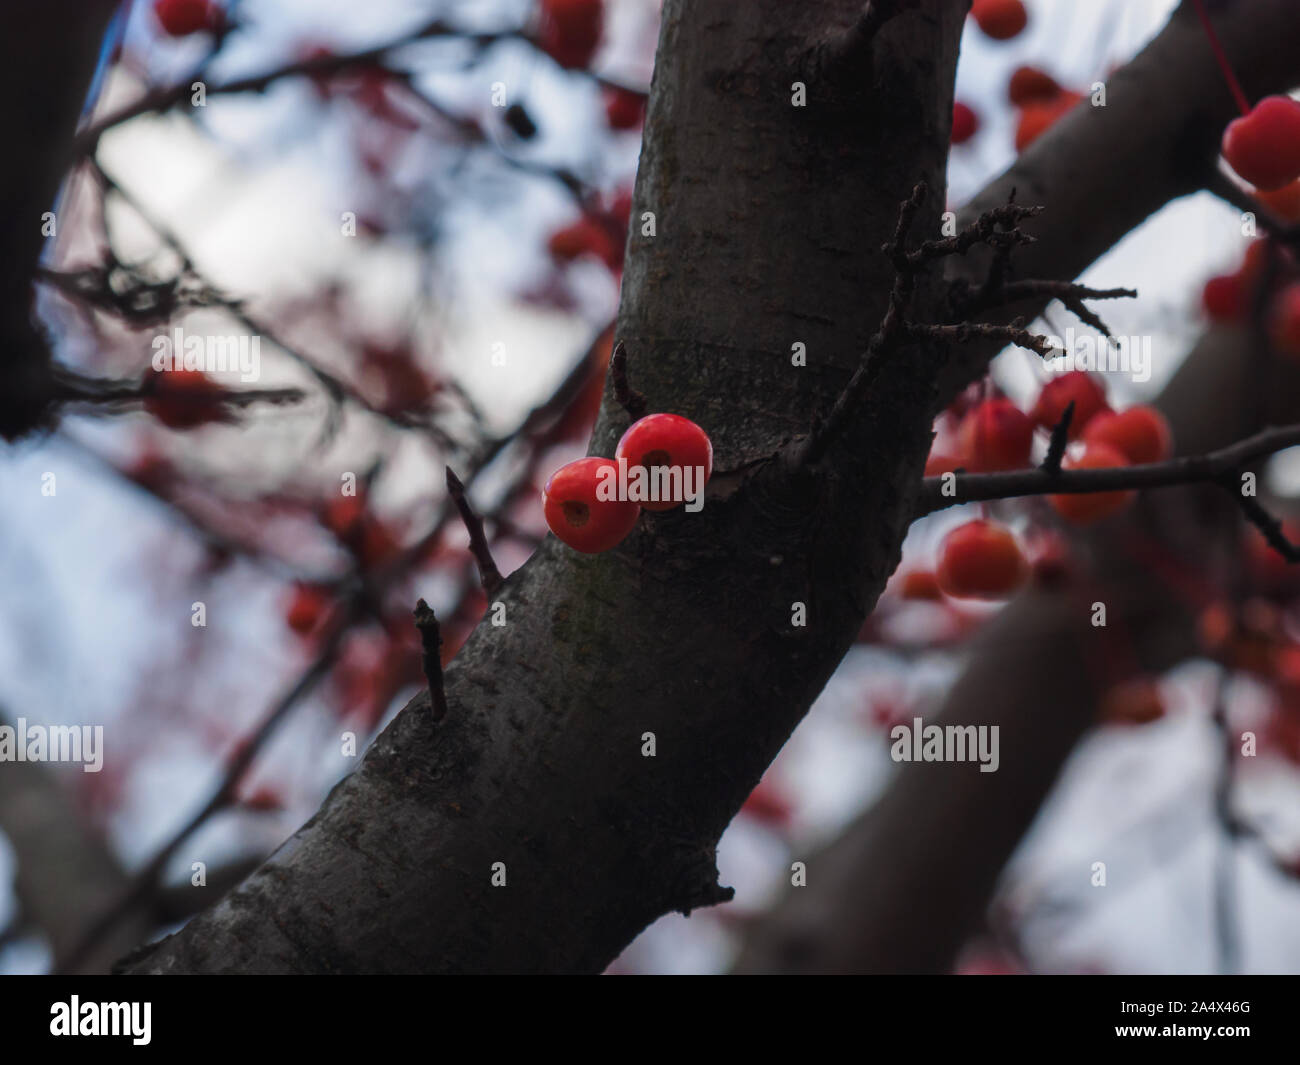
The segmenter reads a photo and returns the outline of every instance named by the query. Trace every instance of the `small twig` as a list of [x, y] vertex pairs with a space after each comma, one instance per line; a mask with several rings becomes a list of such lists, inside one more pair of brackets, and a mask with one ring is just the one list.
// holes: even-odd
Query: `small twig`
[[1075, 409], [1075, 403], [1072, 399], [1064, 410], [1058, 422], [1052, 430], [1047, 455], [1039, 468], [1044, 472], [1054, 475], [1059, 474], [1061, 470], [1061, 465], [1069, 439], [1069, 431]]
[[977, 245], [989, 246], [1006, 255], [1012, 248], [1035, 241], [1017, 228], [1019, 222], [1040, 214], [1043, 208], [1016, 204], [1013, 197], [1007, 203], [986, 211], [957, 234], [939, 240], [925, 241], [909, 252], [904, 242], [929, 189], [920, 181], [901, 206], [893, 236], [882, 248], [895, 267], [895, 278], [885, 315], [853, 375], [824, 419], [815, 419], [808, 435], [791, 449], [790, 458], [795, 466], [810, 466], [819, 461], [877, 380], [889, 356], [910, 341], [921, 342], [962, 343], [977, 339], [992, 339], [1023, 346], [1048, 359], [1060, 353], [1045, 338], [1026, 330], [1022, 319], [1006, 325], [986, 323], [923, 324], [908, 321], [905, 315], [915, 289], [918, 274], [929, 264], [943, 257], [963, 254]]
[[417, 601], [414, 613], [416, 627], [420, 634], [422, 647], [422, 667], [427, 680], [431, 698], [431, 708], [434, 722], [441, 722], [446, 716], [448, 708], [445, 691], [441, 659], [442, 642], [439, 625], [433, 611], [422, 598]]
[[495, 594], [503, 582], [502, 576], [492, 556], [481, 519], [475, 514], [467, 498], [464, 486], [449, 465], [446, 469], [446, 484], [448, 492], [455, 505], [468, 532], [470, 541], [470, 550], [475, 560], [484, 589], [489, 597]]
[[1084, 300], [1108, 300], [1138, 297], [1137, 291], [1129, 288], [1097, 289], [1071, 282], [1047, 279], [1026, 279], [1011, 281], [1004, 281], [995, 286], [985, 285], [970, 294], [968, 298], [959, 300], [960, 314], [964, 317], [996, 307], [1009, 305], [1027, 299], [1059, 299], [1066, 308], [1087, 325], [1097, 330], [1109, 339], [1114, 339], [1111, 331], [1102, 318], [1084, 304]]
[[909, 323], [904, 326], [906, 338], [921, 341], [928, 340], [946, 343], [968, 343], [974, 340], [996, 340], [1006, 344], [1012, 344], [1033, 351], [1045, 359], [1056, 357], [1061, 353], [1044, 337], [1027, 330], [1023, 318], [1006, 325], [966, 322], [944, 325], [915, 324]]
[[611, 356], [610, 369], [614, 390], [615, 399], [634, 421], [644, 416], [647, 409], [646, 399], [642, 393], [631, 388], [628, 381], [626, 362], [626, 350], [623, 341], [619, 340], [615, 345]]
[[1270, 546], [1289, 563], [1300, 562], [1300, 547], [1290, 541], [1285, 532], [1282, 523], [1267, 510], [1256, 498], [1243, 495], [1234, 477], [1231, 484], [1224, 483], [1237, 500], [1245, 518], [1258, 529]]
[[1231, 492], [1240, 502], [1247, 515], [1288, 561], [1300, 561], [1300, 549], [1289, 543], [1279, 525], [1255, 499], [1241, 495], [1237, 474], [1248, 463], [1300, 444], [1300, 424], [1269, 429], [1212, 453], [1141, 465], [1069, 470], [1053, 473], [1040, 469], [982, 474], [956, 474], [956, 490], [951, 496], [943, 493], [949, 474], [925, 478], [918, 501], [918, 517], [959, 504], [1047, 494], [1079, 494], [1132, 490], [1199, 483], [1215, 483]]

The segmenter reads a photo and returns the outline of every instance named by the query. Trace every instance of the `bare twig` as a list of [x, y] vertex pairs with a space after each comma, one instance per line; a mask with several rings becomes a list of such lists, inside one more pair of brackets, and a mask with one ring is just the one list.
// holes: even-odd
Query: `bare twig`
[[1075, 403], [1072, 399], [1067, 405], [1057, 423], [1052, 430], [1048, 450], [1040, 469], [1051, 475], [1060, 474], [1061, 465], [1069, 439], [1069, 431], [1075, 409]]
[[[1300, 444], [1300, 424], [1268, 429], [1229, 446], [1204, 455], [1182, 457], [1165, 462], [1119, 467], [1050, 471], [1041, 468], [1001, 473], [941, 475], [924, 479], [918, 503], [918, 516], [963, 503], [1048, 494], [1075, 494], [1131, 490], [1197, 483], [1216, 483], [1228, 489], [1239, 500], [1248, 517], [1258, 525], [1265, 520], [1261, 530], [1288, 560], [1300, 560], [1300, 549], [1288, 543], [1279, 525], [1254, 498], [1243, 496], [1235, 477], [1248, 463]], [[945, 483], [955, 487], [951, 495], [944, 494]]]
[[435, 614], [422, 597], [417, 603], [414, 612], [415, 624], [420, 634], [422, 647], [422, 666], [429, 687], [433, 720], [438, 723], [445, 718], [448, 710], [441, 659], [442, 642], [439, 624]]
[[469, 535], [470, 550], [476, 562], [484, 590], [490, 598], [502, 585], [503, 578], [492, 556], [489, 544], [484, 532], [482, 521], [474, 512], [467, 498], [464, 486], [449, 465], [446, 469], [446, 483], [448, 492], [458, 511]]
[[610, 370], [614, 391], [615, 399], [634, 421], [644, 416], [647, 409], [646, 399], [642, 393], [630, 387], [627, 374], [626, 351], [623, 341], [619, 340], [615, 345], [611, 357]]

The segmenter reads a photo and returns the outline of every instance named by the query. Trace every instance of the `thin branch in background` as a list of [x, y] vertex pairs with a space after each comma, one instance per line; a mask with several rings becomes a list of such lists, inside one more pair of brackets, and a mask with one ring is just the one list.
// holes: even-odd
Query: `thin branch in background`
[[441, 722], [446, 716], [448, 710], [441, 659], [442, 642], [440, 628], [435, 613], [421, 597], [414, 608], [415, 625], [420, 634], [422, 649], [422, 665], [430, 693], [432, 717], [435, 722]]
[[1228, 670], [1221, 669], [1216, 680], [1212, 720], [1219, 743], [1220, 755], [1214, 790], [1214, 810], [1216, 819], [1222, 830], [1217, 841], [1217, 853], [1214, 865], [1214, 924], [1219, 973], [1226, 975], [1234, 973], [1239, 969], [1240, 946], [1236, 922], [1237, 897], [1235, 816], [1232, 807], [1236, 759], [1235, 743], [1229, 725], [1227, 705]]
[[478, 568], [483, 587], [489, 598], [495, 594], [503, 582], [502, 576], [494, 561], [481, 519], [475, 514], [467, 498], [464, 486], [449, 465], [446, 469], [446, 484], [448, 492], [458, 511], [469, 535], [470, 549]]

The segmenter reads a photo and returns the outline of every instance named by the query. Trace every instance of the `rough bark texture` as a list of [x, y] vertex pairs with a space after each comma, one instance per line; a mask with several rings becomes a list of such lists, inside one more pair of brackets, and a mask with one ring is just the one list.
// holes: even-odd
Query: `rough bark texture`
[[[879, 319], [892, 274], [879, 248], [891, 233], [898, 203], [921, 178], [934, 190], [917, 223], [922, 236], [936, 235], [956, 50], [966, 5], [928, 0], [888, 23], [876, 45], [870, 83], [820, 77], [808, 51], [854, 18], [861, 0], [796, 5], [784, 0], [668, 0], [637, 188], [618, 334], [627, 341], [632, 382], [656, 408], [692, 415], [713, 433], [719, 470], [703, 513], [654, 516], [615, 553], [581, 559], [551, 540], [506, 585], [507, 626], [479, 628], [448, 672], [449, 719], [435, 729], [423, 697], [404, 710], [317, 814], [259, 872], [217, 906], [127, 964], [133, 972], [597, 971], [658, 914], [716, 902], [715, 841], [839, 661], [895, 563], [929, 436], [930, 415], [992, 352], [914, 352], [879, 388], [814, 479], [796, 480], [767, 458], [831, 404]], [[1170, 130], [1199, 131], [1197, 143], [1212, 153], [1212, 139], [1187, 112], [1221, 128], [1231, 103], [1212, 92], [1206, 48], [1179, 20], [1141, 78], [1106, 110], [1076, 115], [1032, 153], [1043, 179], [1019, 198], [1051, 205], [1023, 274], [1070, 277], [1153, 209], [1189, 187]], [[1300, 14], [1282, 0], [1267, 0], [1228, 20], [1224, 34], [1259, 87], [1290, 60]], [[607, 454], [624, 422], [607, 398], [592, 449]], [[1134, 123], [1169, 121], [1149, 142], [1118, 127], [1121, 105]], [[894, 828], [886, 841], [903, 852], [925, 845]], [[808, 81], [808, 107], [791, 107], [791, 82]], [[658, 235], [642, 239], [635, 220], [653, 210]], [[807, 344], [809, 367], [790, 367], [793, 343]], [[792, 603], [807, 604], [808, 627], [791, 627]], [[937, 307], [934, 289], [922, 287], [920, 317]], [[505, 863], [507, 886], [490, 885], [494, 862]], [[641, 756], [644, 733], [656, 735], [657, 757]], [[1179, 99], [1160, 88], [1168, 76], [1184, 88]], [[940, 817], [934, 831], [962, 829]]]

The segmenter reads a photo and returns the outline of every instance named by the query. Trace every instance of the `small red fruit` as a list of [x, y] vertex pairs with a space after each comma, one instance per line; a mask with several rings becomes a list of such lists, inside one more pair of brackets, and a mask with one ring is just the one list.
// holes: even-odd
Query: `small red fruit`
[[1076, 370], [1054, 378], [1045, 384], [1030, 415], [1036, 424], [1050, 432], [1059, 422], [1068, 404], [1073, 400], [1075, 404], [1068, 435], [1071, 440], [1077, 439], [1094, 416], [1109, 409], [1103, 388], [1095, 377], [1085, 371]]
[[995, 40], [1009, 40], [1020, 34], [1025, 28], [1028, 21], [1028, 14], [1022, 0], [974, 0], [970, 14], [983, 33]]
[[209, 423], [232, 420], [222, 401], [223, 389], [200, 370], [175, 369], [162, 371], [155, 370], [143, 387], [143, 408], [169, 428], [181, 430], [191, 429]]
[[993, 600], [1006, 598], [1023, 583], [1028, 574], [1028, 565], [1014, 534], [1007, 527], [991, 521], [980, 519], [966, 523], [949, 532], [942, 542], [937, 577], [938, 584], [945, 593], [954, 597]]
[[1131, 463], [1137, 465], [1165, 461], [1172, 453], [1172, 435], [1167, 420], [1160, 412], [1150, 406], [1136, 406], [1121, 412], [1102, 412], [1090, 421], [1082, 437], [1087, 444], [1099, 443], [1111, 445], [1125, 455]]
[[1241, 320], [1245, 310], [1245, 294], [1241, 276], [1237, 274], [1228, 274], [1211, 277], [1205, 284], [1202, 295], [1202, 304], [1208, 318], [1215, 322], [1232, 322]]
[[1079, 93], [1068, 90], [1049, 100], [1032, 102], [1023, 107], [1017, 126], [1014, 143], [1017, 151], [1023, 151], [1049, 129], [1062, 117], [1076, 106], [1084, 97]]
[[978, 131], [980, 127], [980, 120], [978, 114], [968, 105], [959, 101], [954, 103], [950, 140], [953, 145], [963, 144], [970, 140]]
[[[1087, 524], [1111, 515], [1124, 508], [1135, 494], [1131, 490], [1067, 494], [1057, 494], [1050, 496], [1050, 503], [1064, 519], [1074, 524]], [[1063, 463], [1063, 469], [1100, 469], [1130, 466], [1129, 462], [1125, 455], [1113, 446], [1103, 443], [1088, 444], [1082, 456], [1072, 461], [1068, 459]]]
[[1270, 330], [1272, 341], [1278, 351], [1293, 358], [1300, 358], [1300, 281], [1287, 286], [1275, 297], [1270, 314]]
[[217, 27], [220, 18], [221, 8], [209, 0], [157, 0], [154, 6], [154, 14], [161, 28], [169, 35], [178, 37]]
[[603, 31], [604, 9], [603, 0], [542, 0], [538, 45], [563, 67], [570, 69], [586, 67], [594, 56], [600, 42]]
[[1261, 99], [1249, 114], [1232, 121], [1225, 130], [1222, 143], [1222, 153], [1234, 171], [1245, 180], [1263, 191], [1278, 190], [1300, 176], [1300, 103], [1288, 96], [1274, 95]]
[[298, 582], [294, 586], [286, 611], [286, 622], [291, 629], [300, 635], [306, 636], [318, 627], [331, 609], [332, 600], [327, 591], [316, 585]]
[[548, 526], [557, 537], [579, 552], [591, 554], [603, 552], [617, 546], [631, 531], [640, 515], [636, 502], [602, 498], [601, 484], [616, 486], [618, 464], [607, 458], [592, 456], [571, 462], [557, 470], [548, 480], [543, 491], [543, 508]]
[[1008, 84], [1008, 99], [1013, 105], [1021, 107], [1033, 102], [1048, 102], [1056, 98], [1062, 91], [1061, 86], [1046, 72], [1031, 66], [1020, 66], [1013, 73]]
[[645, 97], [637, 93], [617, 87], [605, 90], [605, 105], [607, 124], [613, 130], [625, 131], [639, 128], [643, 122], [645, 111]]
[[968, 469], [973, 472], [999, 471], [1023, 468], [1028, 464], [1034, 430], [1034, 422], [1008, 399], [993, 399], [982, 402], [965, 417], [959, 432], [961, 447]]
[[[690, 482], [702, 488], [711, 475], [713, 455], [711, 441], [703, 429], [693, 421], [675, 414], [657, 413], [639, 419], [623, 435], [616, 448], [616, 458], [626, 460], [629, 470], [640, 465], [649, 469], [660, 467], [680, 468], [683, 472], [680, 482], [684, 490], [687, 484], [686, 471], [691, 468], [702, 471], [702, 478]], [[646, 510], [661, 511], [672, 509], [686, 500], [684, 494], [679, 498], [655, 502], [646, 501], [641, 504]]]

